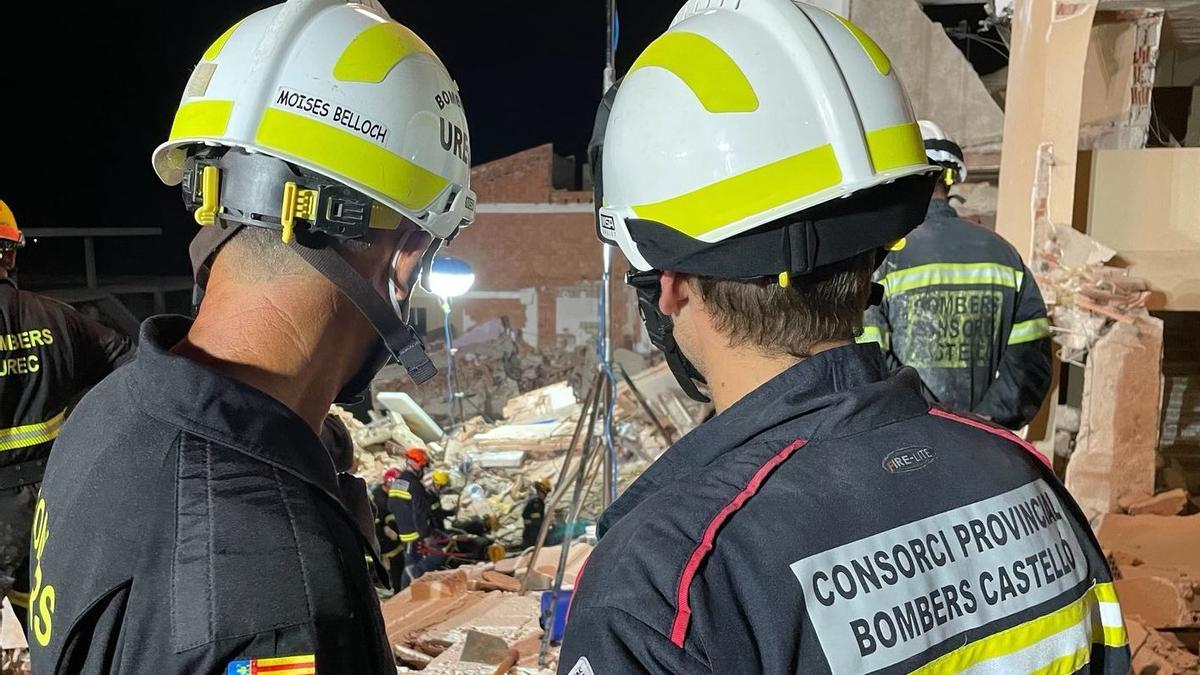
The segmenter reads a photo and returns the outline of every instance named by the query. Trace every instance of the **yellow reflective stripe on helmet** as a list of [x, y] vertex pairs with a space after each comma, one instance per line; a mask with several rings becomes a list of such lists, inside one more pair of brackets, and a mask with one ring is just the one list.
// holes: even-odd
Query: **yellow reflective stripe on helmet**
[[880, 75], [887, 76], [891, 71], [891, 61], [874, 40], [858, 27], [843, 17], [833, 12], [828, 12], [845, 27], [861, 45]]
[[375, 144], [321, 122], [274, 108], [267, 108], [256, 132], [256, 141], [266, 148], [277, 150], [321, 168], [323, 172], [336, 179], [339, 174], [380, 192], [408, 209], [421, 210], [427, 207], [449, 183], [446, 179]]
[[202, 61], [214, 61], [219, 55], [223, 48], [237, 28], [241, 25], [242, 21], [239, 21], [230, 27], [212, 43], [202, 56]]
[[333, 74], [336, 80], [372, 83], [381, 82], [396, 64], [412, 54], [421, 53], [437, 58], [429, 46], [418, 36], [406, 27], [394, 22], [386, 22], [374, 25], [360, 32], [349, 44], [342, 53], [334, 67]]
[[669, 32], [656, 39], [638, 58], [627, 74], [631, 74], [642, 68], [653, 67], [663, 68], [680, 78], [696, 96], [704, 108], [712, 113], [753, 112], [758, 109], [759, 101], [753, 88], [737, 63], [719, 46], [707, 38], [692, 32]]
[[856, 343], [863, 344], [872, 342], [877, 343], [884, 349], [890, 349], [890, 342], [889, 335], [876, 326], [864, 326], [862, 333], [856, 339]]
[[43, 422], [19, 426], [0, 430], [0, 451], [6, 451], [20, 449], [34, 446], [54, 440], [58, 436], [65, 417], [65, 410], [49, 420]]
[[182, 104], [176, 114], [169, 137], [170, 141], [184, 138], [207, 137], [219, 137], [225, 134], [233, 107], [233, 100], [200, 100]]
[[671, 199], [631, 207], [636, 217], [656, 221], [695, 238], [726, 225], [805, 197], [837, 185], [841, 180], [841, 170], [831, 145], [824, 145], [725, 179]]
[[890, 272], [879, 281], [887, 294], [893, 296], [916, 289], [931, 286], [986, 285], [1004, 286], [1015, 289], [1020, 287], [1023, 277], [1023, 271], [997, 263], [932, 263]]
[[868, 132], [866, 136], [868, 148], [875, 171], [879, 173], [899, 168], [924, 164], [928, 164], [919, 127], [916, 123], [905, 123]]
[[1051, 333], [1049, 327], [1049, 323], [1047, 318], [1040, 318], [1019, 322], [1014, 324], [1010, 332], [1007, 344], [1014, 345], [1033, 341], [1045, 338], [1050, 337]]
[[389, 497], [410, 500], [412, 499], [412, 495], [408, 491], [396, 488], [389, 490]]
[[[1093, 643], [1115, 648], [1123, 647], [1127, 641], [1118, 605], [1100, 599], [1112, 592], [1111, 583], [1095, 584], [1074, 602], [1053, 612], [963, 646], [913, 671], [911, 675], [940, 675], [944, 673], [957, 673], [985, 663], [987, 672], [1073, 673], [1088, 661]], [[1032, 649], [1044, 640], [1059, 640], [1073, 628], [1077, 634], [1072, 637], [1077, 643], [1069, 654], [1061, 657], [1062, 651], [1053, 651], [1046, 655], [1050, 660], [1030, 668], [1028, 659], [1037, 658], [1038, 650]], [[1084, 660], [1078, 663], [1081, 652]], [[1115, 608], [1115, 613], [1104, 605]]]
[[410, 543], [417, 540], [419, 538], [419, 534], [416, 532], [411, 532], [407, 533], [403, 533], [399, 534], [399, 541], [406, 543]]

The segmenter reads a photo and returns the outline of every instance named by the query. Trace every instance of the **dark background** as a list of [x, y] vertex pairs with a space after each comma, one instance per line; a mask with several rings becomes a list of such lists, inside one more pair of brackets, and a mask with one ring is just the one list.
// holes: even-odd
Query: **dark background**
[[[22, 227], [162, 227], [164, 237], [101, 239], [96, 242], [100, 274], [188, 275], [186, 247], [195, 227], [182, 207], [178, 190], [161, 186], [150, 167], [150, 153], [166, 137], [181, 93], [192, 67], [209, 44], [238, 19], [275, 2], [258, 0], [156, 0], [152, 2], [58, 3], [41, 8], [25, 3], [5, 3], [0, 15], [4, 31], [2, 116], [5, 151], [0, 167], [0, 197], [9, 203]], [[530, 0], [518, 3], [486, 3], [475, 0], [384, 1], [392, 16], [422, 36], [439, 55], [459, 84], [471, 127], [473, 161], [482, 163], [550, 141], [560, 154], [583, 157], [600, 94], [605, 44], [604, 0]], [[618, 74], [625, 71], [644, 47], [668, 26], [680, 0], [619, 0]], [[21, 266], [27, 274], [63, 276], [63, 283], [83, 278], [82, 248], [78, 240], [41, 240], [22, 251]], [[972, 28], [983, 13], [979, 6], [945, 6], [928, 10], [939, 20]], [[959, 43], [986, 73], [1004, 61], [972, 40]]]

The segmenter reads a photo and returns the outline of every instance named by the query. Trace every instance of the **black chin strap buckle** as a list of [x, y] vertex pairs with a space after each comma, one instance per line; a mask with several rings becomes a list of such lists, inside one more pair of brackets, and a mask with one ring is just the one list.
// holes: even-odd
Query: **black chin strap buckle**
[[661, 293], [660, 281], [661, 273], [658, 269], [645, 272], [630, 271], [626, 276], [626, 283], [635, 289], [638, 298], [639, 310], [652, 344], [665, 354], [667, 364], [683, 390], [693, 400], [704, 403], [710, 402], [710, 398], [704, 395], [696, 385], [696, 382], [706, 383], [705, 379], [681, 351], [673, 335], [673, 322], [671, 318], [660, 311], [658, 305]]

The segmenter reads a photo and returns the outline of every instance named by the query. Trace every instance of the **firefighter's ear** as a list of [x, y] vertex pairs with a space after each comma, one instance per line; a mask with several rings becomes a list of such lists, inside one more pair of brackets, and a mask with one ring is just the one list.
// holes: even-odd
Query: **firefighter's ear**
[[659, 310], [668, 316], [677, 316], [695, 297], [698, 290], [691, 282], [691, 278], [687, 275], [669, 271], [664, 271], [661, 276], [660, 283], [660, 289]]

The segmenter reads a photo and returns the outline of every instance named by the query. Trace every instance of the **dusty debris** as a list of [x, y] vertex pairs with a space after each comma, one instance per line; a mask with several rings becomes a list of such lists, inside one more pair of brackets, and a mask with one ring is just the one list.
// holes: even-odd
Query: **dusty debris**
[[[493, 564], [483, 563], [450, 571], [431, 572], [416, 580], [411, 587], [381, 602], [385, 628], [402, 672], [416, 671], [439, 674], [462, 673], [493, 673], [484, 663], [462, 661], [464, 642], [472, 631], [501, 640], [516, 657], [515, 673], [540, 673], [537, 656], [542, 632], [540, 625], [540, 591], [520, 595], [521, 576], [530, 566], [531, 556], [526, 554]], [[567, 589], [572, 585], [592, 548], [583, 540], [572, 543], [564, 584]], [[552, 576], [558, 560], [559, 547], [548, 547], [541, 552], [534, 573]], [[557, 647], [552, 647], [550, 669], [557, 654]]]
[[1172, 635], [1151, 629], [1137, 621], [1126, 619], [1126, 626], [1132, 658], [1132, 674], [1137, 675], [1200, 675], [1200, 657], [1192, 653]]
[[1177, 516], [1108, 514], [1100, 519], [1096, 534], [1103, 548], [1108, 551], [1118, 595], [1125, 615], [1136, 619], [1149, 628], [1156, 629], [1200, 627], [1200, 519], [1200, 515]]
[[1128, 270], [1107, 264], [1116, 255], [1116, 251], [1067, 225], [1049, 224], [1035, 256], [1034, 271], [1053, 324], [1053, 338], [1062, 348], [1060, 355], [1063, 361], [1082, 366], [1087, 353], [1111, 328], [1114, 323], [1133, 324], [1137, 319], [1148, 316], [1145, 308], [1150, 295], [1149, 285], [1142, 279], [1131, 276]]
[[1182, 489], [1174, 489], [1152, 496], [1143, 494], [1137, 495], [1128, 495], [1118, 500], [1122, 510], [1131, 515], [1149, 515], [1172, 516], [1181, 514], [1188, 504], [1188, 496], [1186, 491]]

